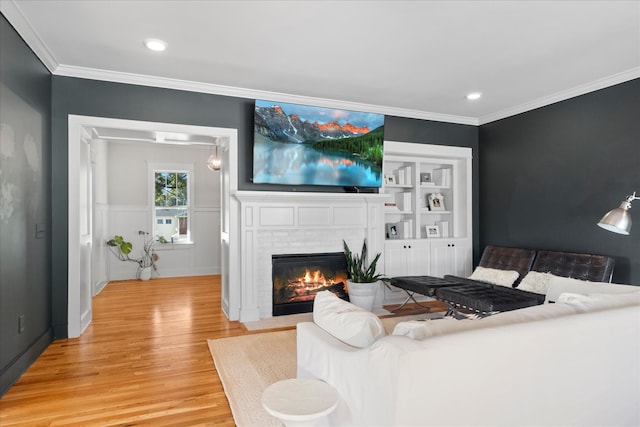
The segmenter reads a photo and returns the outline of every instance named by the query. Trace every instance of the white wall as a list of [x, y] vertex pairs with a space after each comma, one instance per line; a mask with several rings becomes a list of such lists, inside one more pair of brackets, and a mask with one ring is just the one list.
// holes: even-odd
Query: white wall
[[[137, 235], [137, 230], [152, 231], [152, 205], [150, 185], [147, 169], [147, 162], [177, 163], [190, 163], [194, 165], [193, 188], [193, 206], [191, 222], [191, 237], [194, 244], [162, 244], [156, 243], [154, 247], [159, 255], [157, 275], [161, 277], [213, 274], [219, 274], [221, 270], [220, 249], [220, 189], [219, 172], [213, 172], [206, 167], [206, 161], [209, 154], [209, 148], [201, 146], [188, 146], [141, 143], [127, 143], [110, 141], [108, 144], [106, 165], [107, 171], [108, 236], [119, 234], [134, 244], [134, 254], [140, 250], [143, 243], [142, 238]], [[131, 279], [135, 277], [136, 264], [121, 262], [109, 253], [108, 262], [109, 280]]]

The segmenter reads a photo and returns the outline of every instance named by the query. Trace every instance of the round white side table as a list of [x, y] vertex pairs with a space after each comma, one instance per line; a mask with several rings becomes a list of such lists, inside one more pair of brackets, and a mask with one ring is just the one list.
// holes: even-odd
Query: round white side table
[[338, 403], [338, 393], [333, 387], [322, 381], [315, 379], [287, 379], [275, 383], [266, 388], [262, 396], [262, 404], [266, 411], [281, 420], [287, 427], [312, 426], [321, 418], [331, 413], [336, 407]]

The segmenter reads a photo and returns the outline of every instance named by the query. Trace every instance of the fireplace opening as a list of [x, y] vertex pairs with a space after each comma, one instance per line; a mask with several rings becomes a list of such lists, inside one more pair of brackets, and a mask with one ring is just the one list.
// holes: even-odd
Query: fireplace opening
[[272, 281], [273, 285], [272, 312], [273, 316], [308, 312], [312, 312], [315, 296], [319, 291], [329, 290], [339, 297], [348, 301], [348, 295], [346, 290], [347, 280], [347, 266], [344, 252], [334, 253], [283, 255], [272, 255]]

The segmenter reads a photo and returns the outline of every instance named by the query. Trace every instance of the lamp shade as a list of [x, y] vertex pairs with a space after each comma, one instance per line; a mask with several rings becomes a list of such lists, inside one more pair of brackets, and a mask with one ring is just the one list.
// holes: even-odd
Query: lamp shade
[[631, 205], [629, 201], [624, 201], [619, 207], [610, 211], [602, 217], [603, 218], [596, 224], [602, 228], [612, 232], [625, 235], [629, 235], [632, 223], [631, 215], [628, 210]]

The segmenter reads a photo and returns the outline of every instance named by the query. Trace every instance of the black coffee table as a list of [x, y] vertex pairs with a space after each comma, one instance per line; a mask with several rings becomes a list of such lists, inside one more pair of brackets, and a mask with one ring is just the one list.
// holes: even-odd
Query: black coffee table
[[407, 297], [401, 305], [392, 311], [396, 311], [405, 306], [408, 302], [412, 300], [421, 307], [428, 309], [430, 309], [422, 305], [415, 299], [414, 294], [419, 294], [430, 297], [435, 297], [436, 291], [440, 288], [463, 285], [455, 280], [441, 278], [430, 276], [400, 276], [392, 278], [391, 277], [390, 284], [405, 291], [407, 293]]

